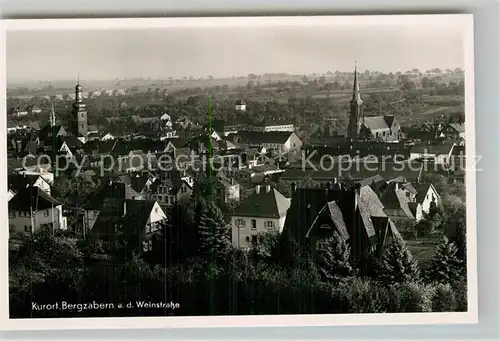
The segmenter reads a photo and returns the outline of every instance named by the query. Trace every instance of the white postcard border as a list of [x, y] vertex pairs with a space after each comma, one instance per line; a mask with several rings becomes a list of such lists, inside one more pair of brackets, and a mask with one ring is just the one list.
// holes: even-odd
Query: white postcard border
[[[478, 323], [477, 266], [476, 186], [475, 157], [467, 157], [466, 188], [467, 254], [468, 312], [438, 313], [359, 314], [285, 315], [233, 316], [174, 317], [131, 317], [109, 318], [9, 319], [8, 236], [7, 223], [0, 230], [0, 324], [2, 330], [63, 330], [86, 329], [134, 329], [232, 327], [306, 326], [397, 325]], [[246, 17], [159, 18], [95, 19], [45, 19], [1, 20], [0, 25], [0, 57], [2, 76], [0, 83], [0, 115], [6, 118], [6, 30], [40, 30], [141, 29], [174, 27], [179, 28], [184, 27], [271, 26], [298, 26], [325, 25], [342, 26], [349, 25], [358, 26], [378, 24], [383, 25], [398, 25], [402, 23], [418, 23], [424, 25], [429, 22], [451, 20], [464, 26], [464, 42], [466, 149], [466, 155], [475, 155], [475, 133], [473, 16], [469, 14], [457, 14], [443, 15], [427, 15], [336, 16]], [[8, 218], [6, 138], [0, 140], [0, 177], [1, 193], [0, 216]], [[6, 119], [1, 119], [0, 124], [0, 131], [6, 131]]]

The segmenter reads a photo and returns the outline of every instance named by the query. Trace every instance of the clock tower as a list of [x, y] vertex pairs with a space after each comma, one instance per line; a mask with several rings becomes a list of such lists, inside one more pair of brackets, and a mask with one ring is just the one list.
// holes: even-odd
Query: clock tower
[[87, 138], [88, 128], [87, 115], [86, 106], [83, 102], [82, 95], [82, 89], [78, 79], [75, 89], [75, 101], [72, 108], [73, 122], [72, 132], [78, 139], [84, 143], [86, 143]]

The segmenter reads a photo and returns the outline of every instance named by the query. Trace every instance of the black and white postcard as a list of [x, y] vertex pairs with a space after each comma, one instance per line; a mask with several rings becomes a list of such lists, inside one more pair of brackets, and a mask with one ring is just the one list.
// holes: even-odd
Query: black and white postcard
[[250, 326], [295, 326], [460, 323], [477, 323], [477, 292], [475, 174], [481, 169], [481, 158], [475, 154], [473, 30], [472, 15], [392, 15], [382, 16], [252, 17], [115, 19], [57, 19], [3, 20], [2, 29], [1, 125], [4, 136], [1, 148], [2, 217], [0, 270], [2, 323], [4, 329], [68, 329]]

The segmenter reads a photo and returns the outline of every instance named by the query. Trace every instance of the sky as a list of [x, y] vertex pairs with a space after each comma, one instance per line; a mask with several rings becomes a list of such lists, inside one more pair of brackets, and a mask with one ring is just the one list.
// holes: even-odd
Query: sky
[[42, 30], [6, 31], [7, 81], [27, 80], [32, 81], [50, 81], [75, 79], [79, 73], [81, 79], [94, 80], [141, 77], [161, 78], [206, 77], [246, 76], [250, 73], [281, 72], [293, 74], [325, 73], [329, 70], [351, 71], [356, 61], [360, 70], [370, 69], [385, 72], [394, 72], [417, 68], [423, 71], [432, 68], [447, 68], [464, 67], [464, 38], [462, 26], [437, 20], [431, 24], [419, 25], [402, 23], [398, 25], [362, 25], [298, 27], [289, 26], [267, 27], [180, 27], [118, 30]]

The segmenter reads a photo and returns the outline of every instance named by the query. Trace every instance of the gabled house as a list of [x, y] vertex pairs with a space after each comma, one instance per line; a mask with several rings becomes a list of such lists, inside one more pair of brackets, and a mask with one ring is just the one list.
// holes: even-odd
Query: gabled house
[[57, 125], [53, 126], [47, 125], [40, 131], [40, 141], [51, 141], [53, 137], [65, 136], [69, 135], [68, 134], [65, 128], [61, 125]]
[[216, 186], [220, 200], [224, 203], [228, 203], [238, 201], [240, 200], [240, 184], [235, 181], [232, 177], [221, 176], [217, 176]]
[[361, 123], [360, 134], [363, 135], [363, 132], [367, 132], [372, 138], [379, 139], [386, 142], [396, 142], [400, 140], [402, 136], [401, 132], [401, 128], [399, 123], [394, 115], [386, 115], [382, 116], [373, 116], [363, 117]]
[[38, 174], [8, 174], [8, 186], [9, 190], [13, 192], [14, 194], [18, 192], [23, 189], [31, 187], [37, 187], [44, 191], [49, 195], [51, 195], [51, 188], [49, 182], [40, 175]]
[[326, 240], [336, 232], [351, 246], [351, 256], [355, 264], [359, 264], [366, 255], [373, 253], [379, 257], [383, 254], [384, 250], [392, 238], [402, 239], [394, 224], [384, 212], [384, 207], [377, 195], [368, 185], [362, 187], [358, 184], [348, 188], [335, 189], [331, 188], [322, 189], [314, 188], [292, 188], [293, 193], [283, 232], [288, 239], [295, 242], [300, 247], [308, 249], [314, 257], [317, 250], [325, 247]]
[[392, 183], [380, 194], [380, 199], [384, 207], [383, 210], [391, 220], [397, 224], [402, 221], [412, 221], [419, 222], [422, 218], [422, 205], [417, 202], [412, 202], [408, 197], [405, 189], [400, 189], [398, 183]]
[[278, 120], [273, 120], [265, 119], [253, 125], [252, 129], [253, 131], [264, 132], [278, 131], [287, 132], [294, 132], [295, 129], [294, 122], [290, 120], [286, 120], [282, 119]]
[[8, 201], [9, 201], [15, 196], [15, 192], [10, 189], [9, 188], [7, 195]]
[[232, 243], [235, 247], [242, 248], [248, 248], [258, 243], [258, 238], [259, 234], [270, 231], [276, 231], [281, 233], [285, 224], [286, 215], [290, 205], [290, 199], [285, 198], [284, 196], [270, 185], [256, 187], [255, 192], [242, 201], [240, 205], [234, 209], [231, 217]]
[[130, 185], [124, 183], [116, 182], [110, 180], [104, 182], [89, 198], [83, 208], [83, 213], [80, 219], [82, 224], [84, 233], [92, 230], [106, 200], [142, 200], [145, 198], [132, 189]]
[[27, 187], [19, 190], [8, 202], [9, 218], [9, 231], [14, 238], [25, 233], [33, 233], [41, 228], [67, 229], [67, 219], [63, 215], [62, 204], [52, 197], [39, 187]]
[[299, 137], [293, 132], [279, 131], [255, 132], [256, 131], [241, 131], [236, 134], [229, 135], [228, 139], [232, 142], [245, 147], [250, 148], [255, 147], [260, 148], [264, 148], [267, 150], [276, 150], [282, 153], [295, 152], [300, 152], [303, 143]]
[[438, 144], [426, 144], [416, 145], [411, 148], [410, 153], [410, 160], [420, 160], [425, 161], [432, 162], [436, 164], [449, 164], [453, 148], [454, 148], [455, 144], [454, 142], [445, 142]]
[[120, 176], [119, 181], [131, 186], [132, 189], [136, 192], [140, 194], [146, 194], [154, 181], [151, 177], [146, 174], [127, 174], [127, 175]]
[[434, 186], [431, 184], [419, 184], [413, 183], [412, 186], [416, 189], [417, 193], [415, 197], [415, 202], [422, 206], [422, 211], [428, 214], [432, 205], [440, 206], [441, 202], [441, 198]]
[[106, 133], [102, 138], [101, 136], [101, 141], [103, 141], [114, 140], [115, 138], [112, 134], [108, 133]]
[[104, 241], [107, 246], [107, 251], [113, 251], [117, 241], [120, 236], [126, 239], [130, 247], [142, 253], [152, 252], [154, 249], [154, 235], [166, 228], [167, 218], [165, 213], [157, 202], [148, 200], [114, 199], [106, 199], [103, 203], [91, 233], [91, 235]]
[[148, 195], [151, 200], [155, 200], [163, 207], [169, 207], [178, 202], [189, 199], [193, 191], [194, 181], [191, 181], [191, 177], [162, 177], [154, 180], [149, 188]]
[[465, 124], [463, 123], [451, 123], [444, 127], [443, 132], [446, 138], [456, 139], [461, 138], [465, 139]]

